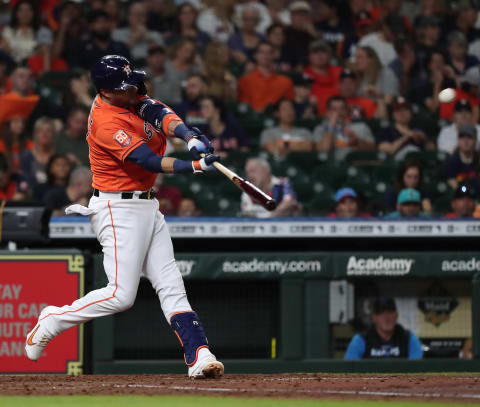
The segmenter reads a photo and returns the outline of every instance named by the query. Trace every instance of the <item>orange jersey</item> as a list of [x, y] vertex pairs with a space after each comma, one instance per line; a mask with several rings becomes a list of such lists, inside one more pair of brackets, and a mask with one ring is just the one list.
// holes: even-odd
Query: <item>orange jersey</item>
[[157, 175], [144, 169], [136, 164], [124, 159], [136, 148], [144, 142], [156, 155], [163, 155], [166, 147], [166, 136], [168, 123], [175, 120], [182, 121], [174, 112], [165, 117], [163, 123], [163, 131], [159, 132], [137, 115], [135, 111], [107, 104], [97, 95], [90, 110], [87, 141], [89, 145], [89, 156], [93, 180], [92, 186], [98, 190], [111, 192], [124, 191], [145, 191], [152, 188]]

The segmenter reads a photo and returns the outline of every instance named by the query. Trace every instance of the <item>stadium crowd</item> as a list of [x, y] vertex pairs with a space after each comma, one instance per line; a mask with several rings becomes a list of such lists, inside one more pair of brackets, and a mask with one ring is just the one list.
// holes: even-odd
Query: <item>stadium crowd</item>
[[[226, 164], [243, 173], [280, 202], [279, 208], [270, 214], [245, 195], [222, 198], [225, 182], [208, 182], [209, 173], [187, 184], [180, 176], [159, 176], [154, 189], [166, 215], [325, 216], [340, 218], [383, 216], [391, 219], [432, 216], [454, 218], [478, 217], [480, 127], [480, 2], [475, 0], [143, 0], [14, 0], [0, 2], [0, 200], [38, 200], [59, 215], [69, 203], [86, 203], [92, 193], [86, 136], [89, 109], [96, 93], [89, 80], [90, 65], [104, 54], [121, 54], [148, 73], [147, 93], [171, 106], [189, 126], [196, 126], [209, 137]], [[437, 93], [446, 88], [455, 88], [457, 97], [450, 103], [440, 103]], [[170, 139], [166, 154], [181, 156], [186, 153], [183, 144]], [[219, 205], [215, 206], [209, 198], [214, 192]]]

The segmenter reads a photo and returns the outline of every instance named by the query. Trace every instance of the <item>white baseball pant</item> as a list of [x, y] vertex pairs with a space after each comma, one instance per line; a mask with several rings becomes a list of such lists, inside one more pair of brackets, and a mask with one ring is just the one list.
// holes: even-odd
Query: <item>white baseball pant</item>
[[92, 227], [103, 249], [104, 257], [104, 267], [108, 280], [108, 286], [91, 292], [69, 305], [58, 307], [42, 318], [49, 332], [56, 335], [71, 327], [88, 321], [92, 319], [126, 310], [132, 306], [136, 297], [140, 278], [142, 274], [149, 279], [159, 298], [161, 307], [168, 322], [174, 313], [191, 310], [185, 291], [183, 280], [175, 261], [171, 239], [164, 217], [158, 210], [159, 205], [157, 200], [135, 199], [120, 199], [120, 194], [101, 193], [100, 197], [92, 197], [88, 208], [77, 206], [70, 213], [74, 211], [84, 214], [89, 214]]

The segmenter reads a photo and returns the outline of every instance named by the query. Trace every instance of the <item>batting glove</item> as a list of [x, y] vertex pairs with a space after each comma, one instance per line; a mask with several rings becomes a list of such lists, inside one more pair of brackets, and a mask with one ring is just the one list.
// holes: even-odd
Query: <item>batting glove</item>
[[191, 136], [187, 142], [187, 146], [195, 160], [201, 160], [201, 154], [208, 154], [213, 153], [214, 149], [207, 137], [201, 133], [200, 129], [194, 127], [190, 130]]
[[201, 173], [209, 171], [215, 171], [216, 169], [212, 164], [219, 161], [220, 160], [220, 156], [212, 154], [209, 154], [199, 160], [195, 161], [192, 161], [193, 174], [194, 173]]

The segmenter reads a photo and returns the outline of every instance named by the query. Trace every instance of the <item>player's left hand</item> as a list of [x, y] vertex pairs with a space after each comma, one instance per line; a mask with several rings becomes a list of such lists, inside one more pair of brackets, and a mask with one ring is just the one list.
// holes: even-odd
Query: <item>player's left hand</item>
[[209, 154], [213, 153], [214, 149], [207, 137], [201, 133], [201, 132], [198, 128], [194, 127], [190, 130], [191, 132], [191, 138], [188, 140], [187, 145], [188, 148], [195, 160], [200, 160], [202, 154]]

